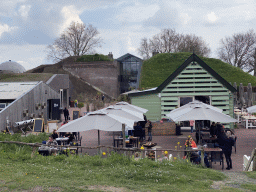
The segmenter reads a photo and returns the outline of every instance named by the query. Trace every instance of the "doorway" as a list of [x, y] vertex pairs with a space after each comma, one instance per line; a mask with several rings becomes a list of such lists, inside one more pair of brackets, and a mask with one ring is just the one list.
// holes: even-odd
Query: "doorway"
[[209, 105], [210, 105], [210, 96], [195, 96], [195, 100], [197, 100]]

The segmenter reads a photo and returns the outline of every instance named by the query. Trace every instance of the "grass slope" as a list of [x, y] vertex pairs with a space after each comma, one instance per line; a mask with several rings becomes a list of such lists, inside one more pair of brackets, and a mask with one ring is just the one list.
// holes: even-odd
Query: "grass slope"
[[0, 82], [11, 82], [32, 81], [41, 81], [45, 82], [50, 79], [50, 77], [54, 74], [48, 73], [23, 73], [21, 74], [0, 74]]
[[[141, 73], [140, 88], [145, 89], [156, 87], [162, 83], [181, 65], [190, 57], [191, 53], [161, 53], [143, 62], [142, 70]], [[228, 82], [232, 83], [236, 82], [238, 86], [242, 82], [245, 87], [250, 83], [254, 86], [256, 86], [256, 77], [253, 76], [236, 67], [230, 65], [218, 59], [200, 57], [201, 59], [221, 76]]]

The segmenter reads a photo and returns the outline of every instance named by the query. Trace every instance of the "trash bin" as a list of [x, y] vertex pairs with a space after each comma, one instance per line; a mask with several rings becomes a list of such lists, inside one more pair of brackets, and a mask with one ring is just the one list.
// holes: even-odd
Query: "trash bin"
[[181, 135], [181, 126], [180, 125], [176, 125], [176, 135]]

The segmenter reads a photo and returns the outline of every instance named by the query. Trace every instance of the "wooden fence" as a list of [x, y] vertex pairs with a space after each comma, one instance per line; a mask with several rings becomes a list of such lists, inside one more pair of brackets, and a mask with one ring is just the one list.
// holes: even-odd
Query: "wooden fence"
[[[134, 152], [138, 152], [142, 153], [141, 158], [145, 158], [146, 157], [145, 152], [146, 152], [155, 151], [153, 152], [162, 151], [167, 151], [168, 153], [172, 152], [179, 153], [201, 151], [201, 163], [204, 167], [204, 149], [193, 149], [185, 150], [167, 149], [150, 149], [132, 148], [120, 148], [111, 146], [107, 146], [101, 145], [93, 147], [78, 146], [62, 145], [51, 145], [51, 147], [64, 148], [76, 148], [78, 152], [79, 149], [98, 149], [100, 152], [101, 148], [104, 148], [111, 149], [117, 152], [121, 152], [130, 157], [130, 155], [136, 153]], [[33, 147], [33, 152], [35, 152], [36, 147], [47, 146], [49, 145], [38, 143], [28, 143], [16, 141], [0, 141], [0, 143], [16, 144], [23, 145], [27, 145]]]

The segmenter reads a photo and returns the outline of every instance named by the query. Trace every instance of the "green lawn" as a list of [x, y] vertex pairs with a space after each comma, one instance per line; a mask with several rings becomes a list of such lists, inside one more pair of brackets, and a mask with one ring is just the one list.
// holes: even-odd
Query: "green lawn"
[[[141, 78], [140, 87], [144, 89], [156, 87], [158, 86], [166, 80], [178, 67], [184, 63], [184, 61], [190, 57], [191, 53], [161, 53], [143, 62], [141, 74]], [[228, 82], [232, 83], [236, 82], [238, 86], [241, 82], [246, 87], [250, 82], [254, 86], [256, 86], [256, 77], [253, 76], [236, 67], [232, 66], [217, 59], [211, 58], [200, 57], [201, 59], [221, 76]]]
[[87, 62], [102, 61], [111, 61], [107, 55], [99, 54], [96, 54], [92, 55], [84, 55], [80, 57], [75, 61], [77, 62]]

